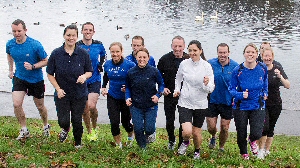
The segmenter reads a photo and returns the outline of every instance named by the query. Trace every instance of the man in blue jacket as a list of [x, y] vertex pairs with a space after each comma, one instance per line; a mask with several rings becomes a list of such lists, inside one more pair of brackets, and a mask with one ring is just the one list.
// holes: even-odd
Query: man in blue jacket
[[232, 70], [238, 65], [238, 63], [229, 58], [230, 51], [229, 50], [229, 46], [225, 43], [220, 43], [217, 48], [218, 57], [208, 60], [212, 67], [214, 72], [214, 77], [215, 87], [214, 91], [210, 94], [209, 99], [209, 110], [206, 116], [207, 127], [209, 132], [212, 136], [211, 140], [210, 138], [209, 148], [213, 149], [216, 145], [216, 138], [217, 128], [216, 128], [218, 116], [219, 114], [221, 117], [220, 129], [219, 140], [219, 147], [220, 151], [224, 151], [224, 146], [226, 141], [228, 137], [228, 133], [230, 122], [233, 117], [232, 108], [232, 97], [228, 91], [228, 87], [230, 83]]
[[[144, 42], [144, 38], [141, 36], [135, 36], [132, 38], [132, 42], [131, 46], [133, 51], [132, 52], [130, 55], [126, 56], [126, 59], [131, 61], [135, 63], [137, 66], [138, 64], [138, 63], [136, 59], [136, 55], [135, 57], [137, 51], [140, 50], [140, 49], [145, 47]], [[155, 61], [153, 56], [150, 56], [150, 58], [148, 62], [148, 64], [154, 67], [156, 67]]]

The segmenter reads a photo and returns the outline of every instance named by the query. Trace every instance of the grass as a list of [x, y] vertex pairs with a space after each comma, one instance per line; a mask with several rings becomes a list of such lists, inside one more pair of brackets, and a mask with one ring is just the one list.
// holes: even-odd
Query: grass
[[[267, 167], [282, 167], [291, 168], [300, 166], [300, 136], [293, 136], [275, 135], [274, 142], [271, 150], [271, 154], [264, 160], [258, 160], [252, 155], [248, 161], [241, 159], [236, 141], [236, 133], [230, 133], [230, 137], [227, 142], [225, 152], [221, 153], [216, 149], [211, 150], [207, 147], [209, 139], [209, 135], [207, 131], [203, 131], [203, 141], [201, 149], [201, 160], [193, 160], [193, 144], [189, 148], [186, 156], [179, 156], [172, 151], [166, 149], [168, 141], [166, 129], [157, 128], [157, 141], [148, 146], [147, 150], [141, 150], [136, 143], [130, 148], [125, 145], [122, 150], [115, 148], [112, 144], [113, 139], [110, 130], [110, 125], [99, 125], [98, 140], [90, 142], [86, 138], [84, 133], [83, 140], [84, 147], [79, 150], [74, 149], [73, 138], [71, 131], [66, 142], [60, 143], [57, 136], [60, 131], [57, 121], [49, 121], [51, 125], [51, 136], [48, 138], [43, 137], [41, 129], [42, 125], [41, 120], [35, 119], [27, 119], [28, 127], [31, 133], [31, 138], [21, 141], [15, 140], [19, 133], [20, 127], [15, 117], [0, 117], [0, 167], [28, 167], [32, 168], [37, 167], [78, 167], [82, 168], [86, 167], [90, 168], [97, 167], [155, 167], [159, 168], [168, 167], [173, 168], [208, 167], [229, 168], [256, 167], [262, 168]], [[126, 140], [126, 134], [124, 129], [121, 129], [124, 141]]]

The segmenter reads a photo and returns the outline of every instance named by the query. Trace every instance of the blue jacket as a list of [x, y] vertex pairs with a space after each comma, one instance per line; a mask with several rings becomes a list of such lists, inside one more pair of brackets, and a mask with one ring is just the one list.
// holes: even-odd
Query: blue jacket
[[[240, 108], [240, 110], [256, 110], [260, 108], [264, 108], [265, 106], [265, 101], [263, 100], [263, 96], [268, 96], [268, 71], [266, 65], [262, 63], [258, 62], [258, 63], [254, 69], [250, 69], [246, 68], [243, 64], [238, 65], [240, 66], [235, 67], [232, 73], [231, 84], [230, 82], [229, 90], [232, 95], [234, 98], [234, 103], [233, 108], [235, 109]], [[245, 89], [248, 89], [248, 98], [244, 99], [243, 96], [243, 92], [247, 90]]]
[[122, 85], [125, 85], [126, 81], [127, 71], [136, 65], [132, 62], [122, 58], [120, 62], [116, 64], [111, 60], [106, 61], [104, 65], [104, 72], [103, 83], [102, 88], [105, 88], [109, 80], [109, 89], [108, 91], [109, 95], [116, 99], [120, 99], [125, 100], [125, 93], [121, 91]]
[[230, 60], [228, 64], [224, 66], [221, 65], [218, 59], [219, 58], [214, 58], [207, 61], [211, 64], [211, 65], [213, 69], [214, 77], [215, 88], [213, 92], [211, 93], [209, 103], [218, 104], [224, 104], [229, 106], [232, 105], [232, 96], [229, 91], [228, 88], [230, 84], [231, 77], [233, 69], [237, 66], [238, 66], [238, 63], [231, 59]]
[[[126, 80], [126, 100], [130, 97], [132, 101], [132, 105], [138, 108], [142, 109], [146, 109], [157, 105], [157, 103], [152, 102], [151, 96], [155, 95], [159, 98], [160, 98], [164, 90], [164, 83], [161, 75], [158, 69], [147, 64], [144, 68], [140, 68], [139, 66], [136, 66], [130, 69], [128, 72]], [[158, 85], [158, 90], [157, 92], [156, 85], [157, 83]]]
[[[135, 63], [135, 65], [138, 65], [136, 58], [132, 55], [134, 54], [129, 54], [131, 55], [126, 56], [126, 59], [131, 61]], [[156, 66], [155, 62], [154, 57], [150, 56], [150, 58], [148, 62], [148, 64], [154, 67], [156, 67]]]

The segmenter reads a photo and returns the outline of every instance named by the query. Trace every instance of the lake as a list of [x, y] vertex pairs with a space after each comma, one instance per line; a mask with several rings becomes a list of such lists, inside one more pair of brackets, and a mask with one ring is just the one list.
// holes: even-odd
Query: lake
[[[176, 35], [180, 35], [184, 37], [187, 43], [195, 39], [201, 42], [204, 50], [205, 56], [209, 59], [217, 56], [216, 52], [216, 48], [219, 43], [224, 42], [230, 46], [231, 53], [230, 57], [238, 62], [242, 62], [244, 60], [242, 52], [244, 48], [248, 43], [252, 42], [258, 45], [263, 41], [269, 41], [274, 49], [275, 55], [275, 59], [281, 63], [291, 82], [291, 89], [282, 89], [283, 105], [283, 109], [299, 111], [300, 87], [299, 77], [300, 67], [299, 55], [300, 51], [300, 27], [299, 23], [300, 13], [300, 2], [284, 0], [276, 1], [248, 1], [244, 0], [236, 1], [230, 0], [226, 1], [222, 0], [211, 1], [193, 0], [170, 0], [166, 1], [162, 0], [115, 0], [111, 1], [85, 0], [45, 0], [41, 1], [25, 0], [1, 0], [0, 5], [0, 30], [2, 37], [0, 40], [0, 52], [2, 56], [0, 58], [0, 91], [11, 91], [11, 80], [7, 77], [8, 73], [8, 68], [5, 49], [6, 42], [13, 37], [11, 33], [11, 23], [18, 18], [24, 20], [27, 26], [27, 35], [40, 41], [49, 55], [52, 50], [62, 45], [63, 41], [63, 28], [60, 24], [68, 25], [76, 22], [80, 29], [82, 23], [89, 21], [94, 23], [96, 32], [93, 38], [102, 41], [107, 52], [110, 44], [115, 41], [121, 42], [125, 48], [124, 55], [125, 56], [131, 53], [131, 38], [135, 35], [140, 35], [144, 37], [146, 46], [151, 54], [157, 62], [160, 57], [171, 50], [171, 39]], [[46, 77], [46, 94], [51, 95], [54, 90]], [[202, 11], [204, 14], [204, 22], [195, 21], [196, 16], [201, 16]], [[210, 17], [216, 15], [216, 11], [218, 20], [211, 20]], [[123, 37], [127, 34], [131, 37], [127, 40]], [[79, 40], [83, 36], [79, 33]], [[117, 26], [123, 27], [117, 30]], [[39, 25], [33, 24], [39, 22]]]

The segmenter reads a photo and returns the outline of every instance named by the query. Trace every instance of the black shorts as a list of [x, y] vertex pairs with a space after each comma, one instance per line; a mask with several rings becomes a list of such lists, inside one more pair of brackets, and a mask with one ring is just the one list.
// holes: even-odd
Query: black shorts
[[97, 82], [99, 81], [92, 83], [87, 85], [88, 89], [88, 93], [98, 93], [100, 95], [101, 82]]
[[44, 98], [45, 87], [44, 80], [41, 81], [36, 83], [30, 83], [24, 80], [22, 80], [14, 76], [12, 82], [13, 83], [12, 92], [15, 91], [22, 91], [26, 92], [28, 96], [32, 96], [38, 99]]
[[220, 115], [222, 119], [229, 120], [231, 120], [233, 117], [233, 113], [232, 106], [230, 106], [223, 104], [217, 104], [209, 103], [208, 105], [208, 109], [209, 109], [207, 113], [206, 117], [215, 118], [213, 117], [218, 117], [218, 115]]
[[193, 123], [192, 124], [192, 125], [198, 128], [201, 128], [203, 125], [205, 118], [205, 114], [207, 113], [207, 109], [194, 109], [196, 110], [189, 109], [179, 106], [178, 105], [179, 119], [180, 124], [187, 122]]

